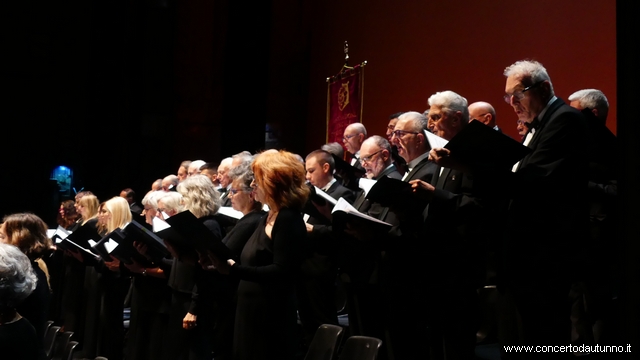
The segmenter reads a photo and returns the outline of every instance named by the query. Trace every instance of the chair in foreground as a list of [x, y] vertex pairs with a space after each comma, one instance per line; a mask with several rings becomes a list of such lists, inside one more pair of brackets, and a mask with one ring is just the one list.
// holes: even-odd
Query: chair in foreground
[[51, 359], [54, 360], [65, 360], [64, 354], [68, 345], [69, 344], [74, 333], [70, 331], [65, 332], [59, 332], [54, 342], [54, 346]]
[[339, 360], [376, 360], [378, 352], [382, 344], [381, 340], [376, 338], [364, 336], [350, 336], [347, 340], [339, 356]]
[[60, 327], [58, 326], [50, 326], [47, 331], [45, 335], [45, 338], [43, 342], [43, 346], [47, 360], [52, 358], [55, 342], [56, 339], [59, 331], [60, 331]]
[[335, 355], [343, 333], [343, 328], [339, 326], [327, 324], [322, 324], [317, 330], [310, 344], [304, 360], [332, 360]]
[[70, 341], [66, 346], [61, 358], [59, 359], [64, 360], [73, 360], [73, 355], [79, 343], [76, 341]]

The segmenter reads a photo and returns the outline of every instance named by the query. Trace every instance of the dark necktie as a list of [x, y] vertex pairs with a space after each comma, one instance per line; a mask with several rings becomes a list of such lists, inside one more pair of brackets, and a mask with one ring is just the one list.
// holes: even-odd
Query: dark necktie
[[530, 133], [532, 129], [538, 129], [540, 126], [540, 122], [536, 116], [531, 123], [526, 123], [525, 121], [525, 123]]

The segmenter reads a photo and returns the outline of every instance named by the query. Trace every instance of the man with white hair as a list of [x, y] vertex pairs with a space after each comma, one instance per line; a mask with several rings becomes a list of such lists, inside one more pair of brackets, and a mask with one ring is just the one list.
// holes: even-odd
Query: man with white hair
[[[526, 122], [531, 130], [524, 142], [532, 151], [520, 161], [506, 188], [511, 189], [504, 257], [505, 266], [502, 279], [509, 294], [513, 298], [521, 320], [523, 345], [543, 344], [560, 345], [569, 343], [569, 313], [566, 306], [567, 296], [571, 282], [569, 276], [573, 269], [570, 254], [578, 247], [577, 240], [585, 238], [588, 219], [585, 199], [587, 187], [587, 161], [583, 142], [587, 135], [587, 127], [583, 115], [555, 96], [551, 80], [545, 68], [539, 62], [524, 60], [515, 63], [505, 69], [506, 82], [504, 98], [513, 108], [520, 119]], [[527, 226], [523, 227], [521, 219], [527, 219]]]
[[391, 154], [391, 144], [384, 138], [377, 135], [373, 135], [364, 141], [361, 148], [361, 156], [360, 160], [366, 172], [366, 177], [376, 180], [383, 176], [387, 176], [398, 179], [401, 179], [402, 175], [398, 171], [395, 166]]
[[427, 126], [427, 118], [421, 113], [412, 111], [400, 115], [393, 131], [391, 141], [398, 148], [398, 155], [406, 161], [407, 165], [407, 173], [403, 176], [403, 181], [409, 181], [415, 179], [421, 179], [429, 183], [435, 171], [436, 165], [429, 160], [429, 151], [431, 148], [424, 132]]
[[583, 89], [576, 92], [569, 96], [570, 106], [571, 106], [579, 110], [588, 109], [600, 120], [602, 124], [606, 124], [607, 116], [608, 116], [609, 104], [605, 95], [602, 91], [595, 89]]
[[206, 164], [206, 162], [202, 160], [196, 160], [191, 162], [188, 168], [188, 173], [187, 177], [190, 177], [195, 175], [200, 174], [201, 170], [200, 169], [202, 166]]
[[[420, 180], [410, 181], [416, 190], [422, 192], [429, 202], [423, 213], [424, 223], [420, 232], [423, 245], [419, 249], [425, 265], [423, 276], [419, 283], [425, 290], [421, 298], [425, 303], [425, 320], [429, 330], [427, 338], [432, 353], [438, 358], [464, 359], [474, 357], [476, 327], [475, 323], [477, 302], [476, 288], [480, 286], [479, 281], [484, 275], [484, 244], [485, 233], [479, 230], [489, 228], [489, 224], [486, 220], [491, 208], [486, 208], [471, 175], [461, 170], [443, 167], [439, 167], [430, 183]], [[430, 106], [429, 117], [434, 133], [449, 141], [466, 127], [469, 121], [469, 109], [466, 99], [453, 91], [442, 91], [432, 95], [428, 100]]]
[[221, 161], [218, 167], [218, 172], [217, 177], [221, 187], [217, 190], [221, 193], [221, 199], [223, 203], [228, 196], [228, 191], [231, 186], [231, 180], [229, 176], [229, 170], [231, 169], [233, 160], [232, 157], [227, 157]]
[[367, 133], [366, 129], [362, 123], [352, 123], [345, 128], [343, 135], [343, 142], [347, 150], [354, 157], [351, 161], [351, 166], [358, 166], [357, 160], [359, 157], [360, 148], [363, 142], [367, 138]]
[[603, 149], [617, 149], [617, 138], [606, 126], [609, 105], [606, 97], [602, 91], [595, 89], [582, 89], [569, 96], [570, 106], [580, 110], [589, 124], [590, 138], [585, 145], [589, 155], [589, 178], [588, 189], [590, 237], [588, 242], [589, 266], [593, 275], [573, 285], [571, 295], [574, 301], [571, 319], [578, 337], [576, 344], [597, 344], [609, 326], [606, 322], [606, 315], [612, 306], [611, 281], [615, 276], [611, 273], [616, 260], [612, 250], [617, 246], [613, 241], [618, 226], [617, 203], [617, 184], [618, 172], [617, 165]]
[[179, 183], [179, 179], [178, 176], [174, 175], [168, 175], [162, 179], [162, 190], [165, 191], [176, 191], [176, 188]]

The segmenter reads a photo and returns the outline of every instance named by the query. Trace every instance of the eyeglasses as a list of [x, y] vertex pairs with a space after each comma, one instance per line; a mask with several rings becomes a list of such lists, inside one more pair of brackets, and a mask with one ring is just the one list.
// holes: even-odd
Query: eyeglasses
[[245, 191], [249, 190], [249, 191], [252, 189], [248, 188], [244, 188], [238, 189], [230, 188], [229, 191], [231, 195], [235, 195], [239, 192]]
[[366, 162], [370, 162], [376, 154], [380, 153], [383, 149], [381, 149], [367, 156], [360, 157], [358, 160], [362, 164]]
[[530, 86], [524, 88], [523, 90], [514, 92], [513, 94], [505, 94], [504, 97], [503, 97], [506, 103], [511, 104], [511, 97], [515, 97], [515, 100], [519, 101], [523, 99], [525, 95], [524, 93], [528, 91], [537, 87], [545, 81], [546, 80], [542, 80]]
[[418, 132], [413, 132], [401, 130], [397, 130], [393, 131], [392, 135], [399, 138], [403, 137], [406, 134], [411, 134], [416, 135], [420, 133]]
[[355, 134], [351, 135], [347, 135], [342, 138], [343, 142], [346, 142], [355, 136], [360, 135], [358, 134]]

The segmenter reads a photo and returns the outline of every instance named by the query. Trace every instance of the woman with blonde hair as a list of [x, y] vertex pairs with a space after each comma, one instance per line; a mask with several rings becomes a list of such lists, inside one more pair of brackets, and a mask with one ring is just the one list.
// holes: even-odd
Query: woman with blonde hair
[[[51, 241], [47, 236], [47, 224], [37, 216], [30, 213], [18, 213], [10, 215], [4, 217], [2, 225], [0, 227], [0, 241], [4, 243], [14, 245], [19, 249], [28, 257], [31, 262], [32, 267], [38, 279], [36, 288], [17, 308], [18, 312], [30, 322], [34, 326], [39, 340], [44, 338], [45, 324], [48, 319], [48, 314], [51, 295], [46, 274], [47, 270], [43, 261], [37, 262], [40, 259], [51, 249], [52, 245]], [[42, 347], [42, 342], [37, 345]]]
[[76, 204], [77, 211], [81, 215], [82, 221], [81, 226], [86, 224], [97, 217], [99, 204], [98, 198], [94, 195], [85, 195], [80, 198]]
[[[86, 274], [96, 272], [92, 267], [86, 267], [82, 256], [79, 251], [65, 250], [63, 260], [64, 272], [64, 278], [62, 286], [61, 303], [61, 320], [65, 331], [70, 331], [74, 332], [77, 338], [82, 338], [84, 334], [84, 324], [86, 316], [85, 286]], [[88, 191], [81, 191], [76, 196], [75, 207], [78, 214], [80, 216], [73, 231], [77, 231], [82, 227], [86, 227], [98, 231], [98, 217], [99, 201], [97, 197]], [[87, 247], [89, 244], [86, 242], [78, 245]]]
[[240, 360], [251, 359], [294, 359], [297, 347], [297, 320], [295, 298], [295, 281], [303, 258], [302, 251], [306, 235], [306, 227], [301, 214], [301, 210], [310, 192], [306, 184], [304, 167], [294, 154], [284, 151], [266, 151], [257, 156], [252, 166], [255, 179], [252, 184], [258, 201], [265, 203], [269, 206], [268, 216], [263, 217], [258, 227], [244, 247], [238, 263], [233, 258], [217, 264], [219, 271], [240, 278], [234, 334], [234, 359]]
[[[85, 335], [83, 343], [83, 356], [90, 358], [101, 356], [111, 359], [123, 359], [124, 330], [123, 323], [123, 306], [125, 297], [130, 285], [129, 277], [123, 273], [119, 261], [108, 257], [94, 267], [87, 267], [85, 286], [86, 300]], [[106, 234], [125, 227], [132, 219], [131, 213], [128, 202], [123, 197], [113, 197], [102, 205], [97, 215], [99, 222], [105, 226]], [[81, 198], [81, 202], [87, 197]]]

